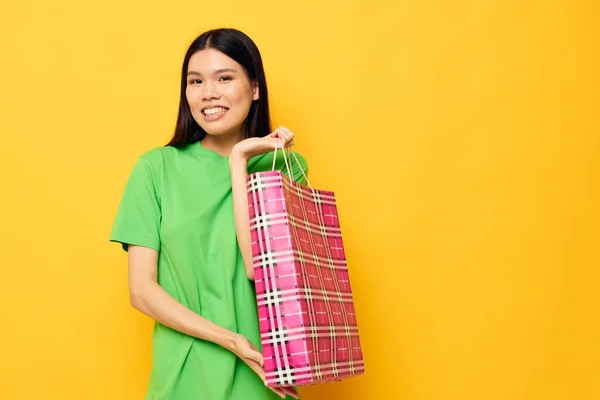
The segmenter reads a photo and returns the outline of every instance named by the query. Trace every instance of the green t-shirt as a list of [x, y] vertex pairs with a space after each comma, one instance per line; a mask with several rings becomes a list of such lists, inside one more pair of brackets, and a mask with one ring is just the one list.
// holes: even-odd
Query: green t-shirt
[[[158, 270], [158, 283], [174, 298], [198, 314], [229, 330], [245, 335], [257, 348], [261, 348], [254, 283], [247, 278], [235, 231], [230, 172], [228, 158], [205, 148], [198, 142], [180, 149], [169, 147], [156, 148], [139, 157], [128, 180], [110, 237], [111, 241], [122, 243], [126, 251], [128, 243], [151, 248], [159, 251]], [[262, 400], [278, 398], [242, 360], [219, 345], [189, 336], [156, 322], [154, 327], [152, 341], [152, 368], [146, 400]], [[248, 164], [248, 173], [272, 170], [273, 152], [252, 158]], [[292, 156], [293, 176], [297, 182], [305, 183], [300, 167]], [[282, 152], [278, 150], [275, 168], [286, 172]], [[296, 152], [305, 173], [307, 169], [306, 161]]]

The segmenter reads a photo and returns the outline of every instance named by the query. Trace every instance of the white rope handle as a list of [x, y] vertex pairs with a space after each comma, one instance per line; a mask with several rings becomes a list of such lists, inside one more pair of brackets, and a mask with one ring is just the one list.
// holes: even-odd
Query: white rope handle
[[[288, 162], [288, 157], [286, 154], [285, 149], [282, 148], [282, 152], [284, 160], [288, 173], [289, 178], [291, 183], [293, 178], [293, 174], [292, 174], [290, 166], [292, 162], [291, 157]], [[303, 168], [294, 151], [291, 148], [290, 150], [299, 167], [302, 174], [306, 181], [308, 186], [313, 189]], [[272, 170], [275, 170], [276, 159], [277, 155], [277, 149], [280, 147], [276, 144], [274, 152]]]
[[[288, 172], [289, 178], [290, 176], [290, 181], [293, 176], [291, 172], [290, 166], [286, 157], [284, 149], [282, 147], [282, 152], [284, 160]], [[273, 161], [272, 170], [275, 170], [275, 167], [277, 155], [277, 150], [279, 147], [276, 143], [274, 152]]]
[[302, 174], [306, 181], [308, 186], [312, 189], [313, 189], [311, 184], [310, 183], [306, 174], [305, 173], [304, 169], [303, 169], [301, 164], [297, 157], [295, 152], [290, 147], [290, 150], [299, 167], [300, 167], [300, 172], [301, 170]]

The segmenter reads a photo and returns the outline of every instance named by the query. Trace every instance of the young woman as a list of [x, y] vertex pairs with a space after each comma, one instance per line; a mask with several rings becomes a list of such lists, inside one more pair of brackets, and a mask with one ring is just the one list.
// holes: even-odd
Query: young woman
[[[294, 145], [294, 133], [282, 126], [271, 132], [267, 86], [260, 53], [253, 41], [242, 32], [230, 28], [207, 31], [193, 41], [183, 61], [179, 112], [174, 136], [166, 146], [154, 149], [139, 157], [128, 180], [109, 240], [121, 243], [128, 254], [130, 297], [132, 306], [156, 320], [153, 332], [152, 353], [153, 364], [146, 400], [263, 400], [289, 396], [299, 398], [295, 389], [269, 389], [265, 385], [253, 275], [246, 184], [247, 173], [272, 169], [274, 149]], [[295, 164], [292, 174], [296, 181], [303, 183], [302, 170], [307, 171], [306, 161], [298, 154], [300, 165]], [[275, 162], [276, 168], [286, 172], [281, 150]]]

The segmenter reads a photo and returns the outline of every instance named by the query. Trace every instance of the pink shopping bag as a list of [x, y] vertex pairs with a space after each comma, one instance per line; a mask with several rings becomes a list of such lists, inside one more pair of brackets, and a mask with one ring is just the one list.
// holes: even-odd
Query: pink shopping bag
[[[364, 364], [335, 198], [333, 192], [313, 189], [307, 179], [308, 187], [297, 183], [277, 170], [251, 174], [247, 181], [252, 249], [261, 337], [267, 386], [288, 386], [305, 385], [342, 380], [364, 373]], [[290, 161], [286, 156], [286, 166], [291, 177]]]

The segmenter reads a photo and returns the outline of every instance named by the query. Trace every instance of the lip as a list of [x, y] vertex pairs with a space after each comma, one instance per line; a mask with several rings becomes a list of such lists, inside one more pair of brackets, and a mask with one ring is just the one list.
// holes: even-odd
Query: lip
[[[219, 120], [224, 117], [225, 113], [226, 114], [228, 110], [227, 108], [226, 111], [224, 113], [211, 115], [207, 115], [202, 112], [201, 113], [205, 121], [210, 122], [216, 121]], [[211, 107], [206, 107], [209, 108], [213, 108]], [[201, 110], [204, 111], [204, 110], [205, 109]]]

